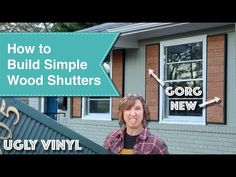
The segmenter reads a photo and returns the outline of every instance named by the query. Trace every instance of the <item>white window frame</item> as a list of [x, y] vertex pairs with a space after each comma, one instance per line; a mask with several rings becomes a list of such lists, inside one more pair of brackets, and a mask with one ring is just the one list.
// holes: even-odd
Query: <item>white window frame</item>
[[44, 101], [45, 103], [45, 98], [43, 97], [40, 98], [41, 104], [41, 111], [40, 109], [41, 113], [44, 113], [45, 111], [45, 105]]
[[[206, 81], [207, 83], [206, 76], [206, 62], [207, 42], [206, 44], [207, 35], [203, 35], [199, 36], [189, 37], [179, 39], [169, 40], [160, 42], [160, 79], [164, 81], [164, 47], [189, 43], [202, 41], [203, 43], [203, 60], [202, 58], [203, 72], [202, 76], [203, 78], [203, 87], [202, 91], [203, 95], [203, 102], [206, 101]], [[165, 106], [164, 103], [165, 89], [161, 86], [159, 86], [159, 91], [160, 89], [159, 96], [159, 118], [160, 116], [159, 122], [161, 123], [176, 124], [188, 124], [205, 125], [206, 123], [206, 112], [205, 107], [203, 107], [202, 116], [172, 116], [164, 117]]]
[[[89, 115], [86, 115], [86, 98], [84, 97], [82, 97], [82, 119], [89, 120], [101, 120], [110, 121], [113, 119], [111, 118], [112, 112], [112, 100], [110, 96], [109, 102], [110, 100], [109, 111], [110, 109], [109, 113], [89, 113]], [[113, 51], [111, 51], [110, 54], [110, 76], [112, 80], [112, 55]]]

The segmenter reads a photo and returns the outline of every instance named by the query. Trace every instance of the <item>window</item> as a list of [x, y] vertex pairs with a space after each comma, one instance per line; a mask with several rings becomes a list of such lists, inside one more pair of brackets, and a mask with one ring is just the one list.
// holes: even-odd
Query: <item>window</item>
[[[100, 120], [111, 120], [111, 98], [109, 97], [84, 97], [83, 100], [83, 118], [87, 119]], [[111, 77], [111, 57], [109, 53], [103, 63], [103, 66], [105, 70], [109, 77]]]
[[206, 36], [196, 36], [198, 37], [193, 37], [174, 40], [166, 41], [161, 42], [160, 47], [160, 78], [165, 82], [165, 87], [160, 87], [160, 122], [166, 123], [191, 124], [205, 124], [205, 109], [198, 106], [205, 100], [206, 94], [206, 68]]

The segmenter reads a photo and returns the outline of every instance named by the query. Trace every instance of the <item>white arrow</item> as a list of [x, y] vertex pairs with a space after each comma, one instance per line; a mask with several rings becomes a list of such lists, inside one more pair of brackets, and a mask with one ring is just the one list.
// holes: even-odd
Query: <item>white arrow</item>
[[165, 85], [163, 81], [160, 80], [154, 72], [154, 70], [150, 69], [149, 70], [149, 75], [151, 75], [155, 78], [157, 82], [159, 82], [162, 87], [164, 87], [164, 85]]
[[199, 107], [203, 107], [209, 104], [216, 102], [216, 103], [219, 102], [220, 98], [218, 97], [214, 97], [214, 99], [207, 101], [201, 104], [199, 104]]

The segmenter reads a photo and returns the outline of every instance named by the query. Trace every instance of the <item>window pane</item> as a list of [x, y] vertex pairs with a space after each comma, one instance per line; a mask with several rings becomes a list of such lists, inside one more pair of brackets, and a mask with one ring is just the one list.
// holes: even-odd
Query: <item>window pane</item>
[[109, 100], [90, 100], [90, 113], [109, 113], [109, 109], [110, 105]]
[[168, 73], [164, 75], [168, 77], [164, 79], [167, 80], [174, 80], [185, 79], [189, 79], [202, 78], [202, 62], [192, 62], [190, 63], [171, 64], [167, 64], [167, 66], [166, 71]]
[[163, 111], [161, 115], [163, 119], [168, 119], [167, 122], [178, 122], [189, 123], [193, 122], [200, 123], [204, 123], [203, 117], [205, 110], [198, 106], [205, 100], [205, 92], [203, 93], [205, 89], [204, 85], [205, 77], [204, 73], [205, 55], [205, 36], [193, 37], [168, 41], [164, 41], [161, 45], [161, 52], [163, 55], [160, 62], [162, 66], [160, 76], [163, 80], [166, 86], [161, 91], [163, 94], [161, 98], [161, 106], [163, 106], [160, 111]]
[[[110, 97], [87, 97], [85, 101], [86, 106], [85, 109], [85, 115], [88, 116], [89, 116], [90, 113], [96, 113], [100, 114], [101, 113], [105, 113], [105, 114], [110, 112]], [[103, 63], [103, 66], [105, 71], [108, 75], [109, 78], [110, 76], [111, 67], [110, 52], [105, 59]]]
[[165, 56], [167, 56], [167, 62], [169, 63], [174, 62], [189, 61], [194, 60], [198, 60], [203, 58], [202, 47], [202, 42], [195, 42], [193, 43], [184, 44], [165, 47]]

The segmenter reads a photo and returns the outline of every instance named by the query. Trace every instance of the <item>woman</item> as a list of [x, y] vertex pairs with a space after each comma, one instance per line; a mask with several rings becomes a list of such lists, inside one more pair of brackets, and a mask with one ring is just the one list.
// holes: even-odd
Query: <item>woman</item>
[[166, 146], [165, 142], [155, 135], [150, 132], [147, 128], [147, 121], [150, 115], [148, 108], [143, 97], [137, 94], [130, 94], [120, 100], [119, 108], [118, 112], [119, 122], [122, 127], [119, 129], [109, 134], [106, 138], [104, 142], [104, 147], [112, 153], [119, 154], [168, 154], [167, 146]]

